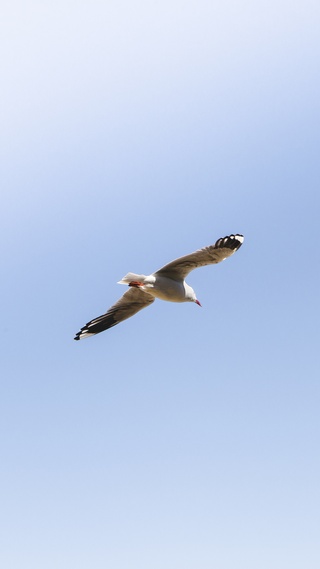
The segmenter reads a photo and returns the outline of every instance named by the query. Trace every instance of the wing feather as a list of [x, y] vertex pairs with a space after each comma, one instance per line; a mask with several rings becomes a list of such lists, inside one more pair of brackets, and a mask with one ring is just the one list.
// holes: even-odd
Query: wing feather
[[137, 312], [153, 303], [155, 298], [149, 294], [144, 292], [138, 288], [130, 288], [106, 313], [88, 322], [76, 335], [74, 339], [78, 340], [97, 334], [114, 326], [137, 313]]
[[185, 278], [191, 271], [199, 267], [219, 263], [236, 252], [240, 248], [245, 238], [239, 234], [228, 236], [218, 239], [214, 245], [208, 246], [198, 250], [188, 255], [179, 258], [171, 262], [160, 269], [153, 274], [168, 277], [174, 279], [180, 280]]

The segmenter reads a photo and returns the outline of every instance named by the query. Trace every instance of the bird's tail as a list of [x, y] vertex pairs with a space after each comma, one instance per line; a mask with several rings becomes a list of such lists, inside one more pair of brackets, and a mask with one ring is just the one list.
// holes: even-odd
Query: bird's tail
[[119, 281], [118, 280], [118, 284], [121, 284], [128, 285], [133, 282], [145, 283], [144, 282], [144, 281], [146, 277], [145, 275], [141, 275], [129, 272]]

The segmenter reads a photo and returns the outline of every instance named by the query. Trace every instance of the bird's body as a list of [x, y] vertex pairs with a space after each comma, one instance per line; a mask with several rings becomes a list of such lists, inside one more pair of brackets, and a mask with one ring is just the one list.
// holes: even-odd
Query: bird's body
[[194, 302], [201, 306], [192, 287], [185, 282], [185, 278], [194, 268], [218, 263], [233, 254], [241, 245], [244, 239], [242, 235], [237, 234], [228, 236], [220, 239], [213, 245], [199, 250], [191, 254], [177, 259], [166, 265], [151, 275], [128, 273], [117, 283], [129, 286], [129, 290], [104, 314], [87, 323], [75, 336], [75, 340], [94, 335], [113, 326], [135, 314], [143, 308], [154, 302], [155, 298], [172, 302]]
[[153, 274], [148, 276], [144, 275], [138, 275], [133, 273], [129, 273], [117, 284], [126, 284], [129, 286], [138, 288], [142, 291], [151, 295], [156, 298], [167, 301], [176, 302], [184, 302], [192, 300], [191, 296], [195, 294], [192, 288], [183, 281], [178, 281], [172, 278], [160, 275], [156, 276]]

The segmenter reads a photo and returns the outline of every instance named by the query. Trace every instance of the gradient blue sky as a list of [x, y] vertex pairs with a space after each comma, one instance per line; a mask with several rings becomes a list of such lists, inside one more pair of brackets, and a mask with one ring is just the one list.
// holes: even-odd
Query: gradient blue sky
[[[1, 87], [1, 262], [2, 268], [0, 534], [0, 564], [7, 569], [164, 569], [318, 569], [320, 565], [319, 352], [319, 254], [320, 10], [319, 1], [97, 1], [2, 1], [0, 29]], [[105, 311], [124, 291], [115, 283], [128, 271], [149, 273], [175, 258], [237, 231], [246, 239], [238, 253], [224, 263], [194, 271], [188, 278], [204, 308], [159, 302], [120, 325], [89, 340], [73, 342], [74, 333], [89, 320]]]

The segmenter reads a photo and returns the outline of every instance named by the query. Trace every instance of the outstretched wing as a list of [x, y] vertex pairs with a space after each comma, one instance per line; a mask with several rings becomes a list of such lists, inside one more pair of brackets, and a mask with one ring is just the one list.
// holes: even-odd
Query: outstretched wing
[[149, 294], [144, 292], [138, 288], [130, 288], [106, 313], [88, 322], [76, 335], [74, 339], [78, 340], [97, 334], [114, 326], [126, 319], [132, 316], [142, 309], [153, 303], [155, 299]]
[[193, 270], [199, 267], [218, 263], [230, 256], [239, 249], [245, 238], [241, 235], [237, 234], [224, 237], [217, 240], [215, 244], [198, 250], [188, 255], [179, 258], [171, 262], [160, 269], [153, 274], [169, 277], [173, 279], [182, 280]]

